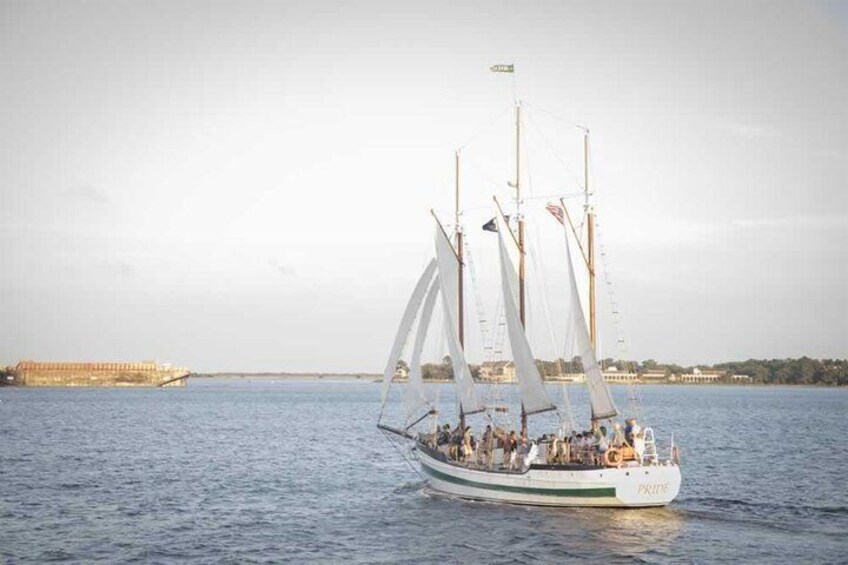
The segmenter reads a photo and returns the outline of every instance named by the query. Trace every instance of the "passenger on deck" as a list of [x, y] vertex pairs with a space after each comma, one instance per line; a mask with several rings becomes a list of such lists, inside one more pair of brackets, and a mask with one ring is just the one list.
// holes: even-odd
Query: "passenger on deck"
[[524, 460], [530, 449], [528, 441], [526, 437], [522, 436], [521, 440], [516, 449], [513, 453], [510, 462], [509, 470], [522, 469], [524, 465]]
[[465, 430], [463, 436], [461, 449], [462, 461], [467, 462], [472, 458], [474, 451], [474, 441], [470, 425]]
[[463, 434], [459, 423], [450, 433], [449, 450], [449, 456], [451, 459], [459, 461], [462, 457], [462, 450]]
[[636, 419], [637, 418], [631, 418], [632, 422], [631, 431], [634, 437], [638, 434], [642, 432], [642, 428], [641, 427], [638, 423]]
[[639, 431], [635, 432], [633, 438], [633, 447], [637, 457], [637, 461], [641, 464], [645, 449], [645, 441], [644, 432], [642, 432], [640, 427]]
[[636, 418], [630, 418], [626, 420], [626, 426], [624, 431], [625, 439], [627, 446], [634, 447], [634, 438], [637, 433], [641, 432], [641, 428], [637, 422]]
[[459, 445], [461, 444], [464, 431], [461, 426], [461, 423], [458, 423], [456, 427], [451, 431], [451, 444], [455, 445]]
[[504, 452], [502, 465], [505, 467], [511, 468], [514, 457], [514, 453], [517, 446], [517, 439], [514, 429], [509, 435], [504, 442], [503, 450]]
[[563, 464], [567, 464], [571, 462], [572, 453], [573, 445], [573, 440], [575, 436], [574, 432], [572, 432], [571, 435], [567, 435], [564, 439], [561, 446], [560, 451], [560, 462]]
[[590, 436], [591, 432], [586, 431], [579, 434], [578, 446], [578, 458], [580, 463], [585, 464], [591, 464], [591, 459], [590, 453], [591, 441]]
[[612, 446], [616, 448], [620, 448], [624, 446], [625, 442], [625, 437], [620, 422], [614, 422], [613, 431], [611, 442]]
[[494, 432], [492, 429], [491, 425], [487, 425], [483, 435], [482, 440], [478, 454], [478, 464], [483, 465], [484, 463], [486, 467], [491, 467], [491, 461], [493, 453], [494, 437]]
[[609, 441], [607, 435], [607, 430], [605, 426], [600, 426], [596, 435], [595, 441], [594, 445], [597, 452], [597, 456], [596, 459], [600, 461], [603, 457], [606, 452], [609, 448]]
[[449, 424], [445, 424], [438, 433], [437, 445], [440, 446], [449, 444], [450, 440], [450, 429]]

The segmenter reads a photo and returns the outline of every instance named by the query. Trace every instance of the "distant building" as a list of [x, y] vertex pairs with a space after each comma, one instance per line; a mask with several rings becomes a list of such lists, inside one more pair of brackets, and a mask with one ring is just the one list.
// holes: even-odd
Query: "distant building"
[[392, 381], [399, 382], [403, 382], [408, 380], [409, 371], [406, 367], [402, 365], [398, 365]]
[[735, 375], [731, 375], [731, 382], [741, 384], [749, 383], [752, 382], [752, 377], [748, 375], [733, 374]]
[[680, 375], [680, 382], [695, 384], [715, 384], [725, 378], [727, 372], [712, 370], [703, 370], [696, 368], [689, 374], [684, 374]]
[[81, 386], [185, 386], [185, 379], [191, 372], [186, 368], [176, 368], [168, 366], [161, 366], [152, 361], [136, 363], [111, 363], [101, 362], [91, 363], [69, 362], [45, 362], [21, 361], [15, 368], [16, 384], [29, 387], [52, 386], [56, 387]]
[[669, 378], [665, 369], [649, 369], [643, 371], [639, 374], [639, 378], [640, 382], [645, 383], [661, 383], [668, 382]]
[[479, 376], [480, 381], [485, 382], [502, 382], [507, 383], [516, 382], [516, 371], [514, 361], [485, 361], [480, 365]]
[[567, 373], [554, 377], [546, 377], [545, 380], [550, 381], [572, 383], [581, 383], [585, 382], [585, 375], [582, 373]]
[[603, 374], [604, 382], [621, 384], [634, 383], [638, 383], [638, 375], [634, 372], [620, 371], [615, 367], [611, 367], [604, 371]]

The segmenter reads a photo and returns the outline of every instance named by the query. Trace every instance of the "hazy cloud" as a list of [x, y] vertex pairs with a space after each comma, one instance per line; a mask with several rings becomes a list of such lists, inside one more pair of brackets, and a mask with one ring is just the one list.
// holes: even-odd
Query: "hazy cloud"
[[779, 134], [773, 129], [758, 125], [723, 121], [721, 125], [723, 129], [733, 135], [751, 140], [757, 139], [778, 138]]
[[103, 192], [88, 185], [79, 185], [70, 188], [64, 192], [65, 196], [73, 200], [103, 205], [111, 203], [111, 199]]
[[273, 260], [269, 263], [275, 268], [278, 273], [284, 277], [297, 277], [296, 273], [293, 267], [279, 263], [279, 262]]

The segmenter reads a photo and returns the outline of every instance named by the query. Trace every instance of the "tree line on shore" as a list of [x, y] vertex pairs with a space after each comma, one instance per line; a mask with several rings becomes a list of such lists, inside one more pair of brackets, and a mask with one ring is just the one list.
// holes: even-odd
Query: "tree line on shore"
[[[609, 368], [614, 367], [618, 370], [639, 373], [662, 371], [669, 377], [676, 375], [691, 374], [696, 371], [722, 373], [719, 382], [732, 382], [732, 375], [747, 375], [754, 384], [783, 384], [848, 386], [848, 359], [815, 359], [804, 356], [796, 359], [750, 359], [745, 361], [729, 362], [710, 365], [683, 366], [671, 363], [660, 363], [652, 359], [641, 361], [627, 361], [608, 358], [601, 361], [602, 367]], [[537, 360], [537, 365], [543, 377], [553, 377], [564, 374], [582, 373], [583, 369], [579, 357], [575, 357], [571, 360], [558, 359], [553, 361]], [[426, 363], [420, 368], [423, 380], [453, 380], [453, 372], [450, 357], [446, 356], [441, 363]], [[472, 375], [476, 380], [480, 375], [481, 365], [470, 365]], [[398, 363], [399, 368], [408, 371], [408, 364], [402, 360]]]

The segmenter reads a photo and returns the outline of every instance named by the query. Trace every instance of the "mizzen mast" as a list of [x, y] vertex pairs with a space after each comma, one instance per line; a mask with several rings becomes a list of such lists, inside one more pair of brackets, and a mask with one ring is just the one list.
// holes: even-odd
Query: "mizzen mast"
[[587, 227], [587, 258], [589, 282], [589, 291], [590, 339], [593, 349], [597, 348], [596, 303], [595, 276], [594, 243], [594, 213], [589, 203], [589, 196], [590, 192], [589, 183], [589, 169], [588, 165], [589, 143], [589, 129], [584, 130], [584, 206], [586, 215]]

